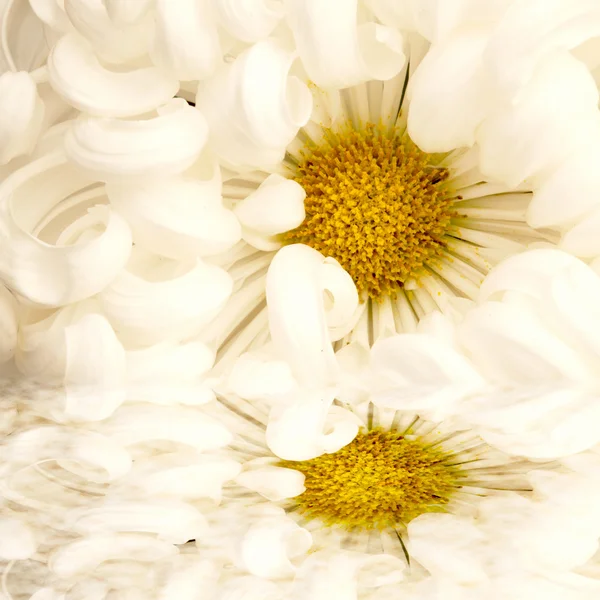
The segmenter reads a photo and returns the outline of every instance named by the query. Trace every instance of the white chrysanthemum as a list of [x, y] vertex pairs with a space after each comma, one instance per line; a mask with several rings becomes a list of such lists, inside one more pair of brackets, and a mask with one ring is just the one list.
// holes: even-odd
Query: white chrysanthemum
[[[326, 324], [338, 345], [389, 331], [413, 331], [421, 317], [438, 308], [450, 315], [461, 310], [460, 300], [475, 299], [484, 276], [493, 265], [533, 244], [557, 244], [582, 257], [595, 257], [593, 219], [596, 203], [593, 158], [600, 142], [593, 42], [598, 16], [595, 4], [583, 1], [549, 6], [542, 23], [536, 2], [489, 1], [484, 8], [475, 2], [332, 2], [204, 0], [173, 2], [162, 1], [16, 0], [7, 4], [3, 31], [3, 119], [0, 132], [7, 139], [0, 196], [0, 278], [20, 304], [21, 329], [15, 357], [20, 371], [52, 381], [96, 387], [107, 404], [95, 408], [74, 400], [63, 419], [103, 419], [121, 400], [107, 390], [120, 381], [128, 391], [168, 355], [172, 380], [185, 371], [203, 399], [210, 396], [206, 356], [216, 351], [219, 375], [243, 352], [267, 341], [265, 294], [275, 312], [288, 275], [275, 272], [269, 287], [265, 273], [280, 246], [300, 241], [325, 255], [324, 269], [300, 254], [291, 268], [306, 280], [318, 276], [331, 303]], [[16, 329], [14, 305], [0, 306], [7, 331]], [[23, 37], [43, 38], [35, 52], [25, 52]], [[298, 323], [311, 321], [310, 310], [298, 302]], [[89, 364], [105, 364], [106, 375], [76, 358], [90, 353]], [[350, 276], [331, 267], [337, 259]], [[94, 349], [81, 340], [96, 339]]]

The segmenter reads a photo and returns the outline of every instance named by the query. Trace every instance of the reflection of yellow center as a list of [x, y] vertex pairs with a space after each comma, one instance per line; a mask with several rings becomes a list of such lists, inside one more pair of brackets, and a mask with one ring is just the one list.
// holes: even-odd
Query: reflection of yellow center
[[443, 246], [442, 238], [450, 221], [452, 201], [446, 196], [443, 184], [449, 171], [429, 165], [430, 156], [422, 152], [406, 137], [397, 136], [395, 131], [388, 132], [371, 124], [360, 131], [349, 128], [337, 134], [328, 129], [324, 143], [305, 152], [295, 179], [306, 191], [306, 218], [299, 227], [283, 236], [285, 243], [303, 243], [338, 261], [353, 278], [360, 293], [364, 292], [373, 299], [391, 293], [411, 277], [418, 277], [425, 262], [437, 256]]
[[346, 528], [381, 529], [403, 525], [422, 513], [443, 511], [453, 493], [459, 488], [462, 477], [460, 468], [452, 464], [453, 455], [442, 450], [436, 446], [428, 446], [418, 440], [407, 439], [398, 433], [377, 429], [361, 433], [348, 445], [336, 452], [301, 462], [284, 461], [279, 465], [304, 473], [306, 491], [295, 499], [300, 512], [311, 518], [318, 518], [328, 525], [339, 525]]

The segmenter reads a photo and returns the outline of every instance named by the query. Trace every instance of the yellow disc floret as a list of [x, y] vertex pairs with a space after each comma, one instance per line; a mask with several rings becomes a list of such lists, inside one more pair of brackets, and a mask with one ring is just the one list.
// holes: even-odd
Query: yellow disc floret
[[305, 207], [306, 217], [299, 227], [283, 236], [285, 243], [301, 243], [311, 246], [326, 256], [335, 258], [354, 279], [359, 292], [375, 298], [393, 293], [409, 279], [419, 276], [426, 261], [437, 256], [443, 247], [442, 239], [450, 222], [452, 201], [447, 197], [443, 183], [449, 171], [430, 165], [431, 157], [420, 151], [406, 136], [369, 124], [359, 131], [349, 128], [340, 132], [328, 130], [322, 145], [307, 148], [299, 165], [295, 179], [306, 191]]
[[310, 460], [298, 462], [284, 461], [280, 466], [297, 470], [305, 475], [305, 491], [295, 499], [300, 512], [310, 518], [318, 518], [328, 525], [337, 525], [346, 528], [379, 529], [402, 526], [420, 514], [441, 511], [460, 486], [463, 479], [460, 468], [452, 464], [453, 455], [435, 446], [428, 445], [417, 439], [409, 439], [396, 432], [375, 429], [367, 432], [362, 432], [349, 444], [333, 454], [326, 454]]

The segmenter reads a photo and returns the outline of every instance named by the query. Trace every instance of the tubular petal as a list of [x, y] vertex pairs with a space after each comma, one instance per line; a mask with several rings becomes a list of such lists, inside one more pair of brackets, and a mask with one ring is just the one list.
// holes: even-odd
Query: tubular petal
[[157, 109], [158, 115], [145, 120], [131, 121], [90, 117], [75, 121], [66, 136], [65, 145], [68, 157], [102, 181], [114, 180], [121, 181], [126, 177], [171, 175], [184, 171], [193, 165], [203, 150], [208, 132], [206, 123], [200, 112], [181, 99], [175, 99], [165, 106]]
[[112, 71], [102, 65], [95, 56], [91, 47], [82, 36], [72, 33], [62, 37], [53, 48], [48, 59], [48, 69], [50, 82], [54, 89], [78, 110], [95, 116], [118, 117], [128, 117], [148, 112], [165, 103], [175, 96], [179, 88], [179, 82], [173, 77], [154, 67], [149, 67], [121, 72]]
[[222, 54], [217, 27], [214, 21], [213, 11], [210, 0], [179, 0], [175, 3], [170, 0], [156, 0], [156, 32], [153, 49], [151, 53], [154, 63], [165, 71], [172, 73], [180, 80], [199, 80], [210, 76], [222, 59]]
[[286, 0], [285, 4], [288, 23], [294, 35], [298, 52], [309, 77], [317, 86], [325, 88], [345, 88], [362, 83], [370, 79], [389, 80], [399, 73], [406, 60], [402, 49], [403, 43], [402, 36], [396, 29], [373, 23], [357, 24], [358, 0], [331, 0], [324, 2], [317, 0]]
[[44, 105], [38, 93], [36, 85], [28, 73], [24, 72], [5, 72], [0, 77], [0, 164], [6, 164], [15, 157], [32, 152], [36, 144], [42, 128], [45, 110]]
[[256, 169], [274, 167], [284, 158], [287, 146], [292, 142], [298, 131], [309, 120], [312, 109], [312, 96], [306, 85], [289, 73], [293, 56], [273, 40], [263, 40], [243, 51], [232, 64], [222, 66], [211, 79], [200, 84], [196, 100], [197, 106], [205, 116], [210, 127], [211, 142], [216, 152], [225, 163], [237, 169]]

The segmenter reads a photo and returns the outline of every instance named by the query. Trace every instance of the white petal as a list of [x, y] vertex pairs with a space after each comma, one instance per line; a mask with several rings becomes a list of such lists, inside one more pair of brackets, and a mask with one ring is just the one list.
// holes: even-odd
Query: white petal
[[[131, 251], [131, 233], [125, 220], [105, 205], [92, 206], [84, 215], [74, 219], [54, 245], [43, 242], [32, 235], [34, 228], [70, 194], [89, 184], [60, 154], [47, 156], [27, 165], [5, 181], [0, 191], [3, 201], [0, 207], [3, 223], [0, 229], [0, 242], [4, 256], [0, 260], [0, 269], [9, 287], [31, 300], [46, 306], [58, 306], [87, 298], [104, 288], [126, 262]], [[98, 194], [100, 200], [102, 195], [100, 190]]]
[[296, 385], [289, 364], [280, 360], [274, 360], [255, 354], [246, 353], [241, 355], [234, 364], [228, 376], [227, 382], [233, 392], [243, 398], [250, 400], [255, 400], [275, 395], [286, 394]]
[[598, 193], [600, 186], [600, 175], [596, 168], [600, 161], [600, 148], [596, 147], [585, 152], [578, 153], [563, 163], [546, 178], [542, 181], [540, 186], [534, 193], [527, 212], [527, 222], [532, 227], [539, 228], [570, 224], [581, 218], [592, 209], [600, 204]]
[[143, 18], [150, 9], [153, 3], [152, 0], [104, 0], [107, 13], [113, 23], [119, 26], [127, 25], [137, 23]]
[[131, 473], [118, 489], [119, 492], [134, 497], [171, 497], [183, 500], [196, 500], [202, 498], [209, 498], [219, 503], [222, 495], [222, 487], [225, 482], [233, 480], [241, 471], [241, 465], [233, 460], [225, 458], [206, 456], [193, 453], [185, 453], [181, 452], [152, 457], [146, 460], [137, 460]]
[[7, 464], [16, 469], [21, 465], [28, 466], [50, 460], [59, 460], [65, 469], [70, 461], [93, 467], [95, 471], [102, 471], [107, 474], [102, 478], [107, 481], [115, 480], [124, 475], [130, 470], [132, 462], [130, 455], [116, 441], [95, 432], [73, 429], [62, 426], [46, 426], [34, 428], [11, 436], [7, 440], [4, 457]]
[[[408, 130], [411, 137], [424, 152], [447, 152], [455, 148], [474, 145], [476, 129], [494, 106], [493, 88], [481, 66], [481, 54], [487, 42], [487, 31], [472, 29], [450, 36], [445, 42], [433, 45], [411, 78], [411, 98], [408, 116]], [[440, 103], [438, 93], [440, 89], [444, 89], [444, 100]]]
[[498, 266], [494, 267], [481, 286], [479, 300], [483, 302], [490, 299], [499, 299], [505, 291], [520, 291], [541, 300], [548, 289], [548, 283], [554, 274], [566, 268], [576, 266], [580, 261], [565, 252], [552, 249], [536, 249], [512, 256], [501, 262]]
[[148, 112], [169, 101], [178, 92], [179, 82], [173, 77], [156, 68], [148, 67], [122, 72], [112, 71], [102, 65], [95, 56], [91, 47], [85, 39], [76, 34], [67, 34], [55, 45], [48, 59], [48, 72], [51, 85], [60, 94], [75, 108], [90, 115], [113, 117], [128, 117]]
[[487, 302], [469, 312], [459, 327], [458, 332], [461, 342], [468, 350], [475, 364], [493, 380], [502, 385], [513, 384], [548, 383], [566, 378], [578, 381], [589, 380], [590, 374], [575, 352], [542, 326], [538, 319], [522, 307], [494, 302]]
[[212, 145], [219, 156], [225, 163], [238, 169], [256, 169], [273, 167], [279, 164], [285, 155], [286, 148], [295, 137], [300, 127], [308, 122], [312, 111], [312, 96], [306, 85], [289, 73], [293, 56], [272, 40], [265, 40], [255, 44], [241, 53], [232, 64], [222, 66], [211, 79], [200, 84], [195, 103], [206, 118], [210, 127]]
[[272, 581], [257, 577], [249, 576], [244, 576], [227, 581], [220, 590], [219, 600], [281, 600], [282, 596], [282, 589]]
[[101, 180], [121, 180], [125, 177], [170, 175], [184, 171], [198, 159], [204, 147], [208, 132], [206, 123], [200, 112], [181, 99], [174, 99], [166, 106], [158, 109], [158, 116], [146, 120], [132, 121], [89, 117], [76, 121], [68, 133], [65, 142], [67, 153], [72, 160]]
[[192, 539], [201, 539], [206, 532], [207, 526], [206, 520], [198, 510], [190, 504], [174, 500], [147, 500], [138, 502], [116, 501], [107, 501], [98, 508], [83, 509], [80, 514], [75, 520], [74, 529], [82, 534], [106, 534], [114, 532], [149, 533], [156, 534], [160, 540], [164, 540], [173, 544], [183, 544]]
[[75, 29], [90, 42], [99, 56], [109, 62], [123, 62], [140, 57], [146, 53], [152, 33], [152, 20], [148, 18], [130, 26], [121, 27], [112, 22], [109, 16], [106, 4], [103, 0], [64, 0], [65, 11]]
[[557, 2], [549, 3], [545, 0], [529, 0], [525, 2], [513, 2], [490, 41], [489, 47], [484, 55], [484, 59], [494, 78], [498, 80], [509, 94], [520, 88], [529, 81], [537, 65], [552, 54], [560, 50], [574, 48], [589, 38], [597, 37], [600, 33], [600, 13], [597, 3], [593, 0], [574, 0], [567, 3]]
[[588, 258], [600, 255], [600, 237], [598, 234], [600, 226], [600, 207], [598, 207], [581, 221], [566, 233], [561, 240], [559, 247], [568, 252], [577, 256]]
[[112, 204], [126, 217], [132, 228], [134, 242], [152, 252], [176, 259], [184, 259], [197, 256], [215, 255], [228, 250], [241, 239], [241, 227], [234, 214], [222, 206], [220, 171], [216, 163], [211, 162], [202, 169], [194, 169], [181, 176], [139, 181], [134, 183], [107, 183], [107, 194]]
[[305, 491], [304, 480], [304, 476], [301, 472], [291, 469], [268, 465], [260, 467], [248, 469], [236, 477], [236, 483], [247, 488], [257, 492], [262, 496], [272, 501], [277, 502], [300, 495]]
[[572, 154], [598, 142], [600, 138], [600, 117], [597, 110], [598, 100], [598, 90], [594, 81], [584, 65], [566, 53], [553, 56], [539, 65], [528, 85], [524, 88], [515, 102], [507, 103], [506, 107], [484, 121], [477, 132], [477, 141], [480, 147], [480, 168], [485, 175], [515, 187], [527, 179], [549, 173]]
[[110, 419], [102, 423], [102, 430], [116, 440], [126, 446], [134, 444], [163, 440], [176, 442], [190, 446], [200, 451], [224, 447], [232, 441], [232, 434], [222, 425], [214, 419], [195, 409], [184, 407], [168, 407], [148, 405], [122, 406]]
[[30, 153], [36, 144], [42, 128], [45, 108], [38, 93], [36, 84], [28, 73], [22, 72], [5, 72], [0, 77], [0, 164], [5, 164], [17, 156]]
[[273, 258], [267, 275], [266, 292], [271, 335], [276, 352], [281, 358], [289, 363], [296, 378], [305, 385], [317, 388], [331, 382], [335, 379], [336, 364], [328, 333], [323, 299], [322, 271], [325, 258], [318, 252], [304, 245], [292, 245], [282, 248]]
[[396, 29], [373, 23], [357, 24], [357, 16], [358, 4], [357, 0], [331, 0], [327, 2], [316, 0], [286, 0], [287, 18], [294, 35], [299, 54], [310, 79], [318, 86], [325, 88], [346, 88], [372, 79], [389, 80], [399, 73], [406, 61], [402, 49], [402, 37]]
[[155, 64], [165, 71], [172, 73], [180, 80], [198, 80], [210, 76], [222, 59], [222, 54], [216, 25], [209, 0], [178, 0], [176, 4], [169, 0], [156, 0], [156, 35], [151, 55]]
[[270, 236], [285, 232], [295, 228], [301, 224], [305, 218], [304, 201], [306, 194], [304, 188], [294, 181], [283, 177], [277, 174], [270, 174], [256, 191], [251, 193], [243, 200], [236, 205], [234, 211], [243, 226], [265, 235]]
[[[360, 310], [358, 293], [352, 277], [343, 269], [334, 258], [326, 258], [321, 268], [321, 280], [325, 296], [324, 301], [326, 321], [329, 330], [337, 330], [337, 339], [342, 339], [340, 333], [356, 323], [356, 315]], [[333, 342], [333, 331], [330, 331], [331, 338]]]
[[135, 398], [159, 404], [181, 404], [198, 405], [215, 399], [214, 392], [203, 381], [204, 376], [214, 363], [215, 353], [201, 342], [192, 342], [185, 344], [164, 343], [154, 345], [149, 348], [126, 352], [129, 399]]
[[17, 305], [16, 301], [7, 289], [0, 285], [0, 364], [10, 360], [14, 354], [17, 344], [17, 328], [18, 326], [16, 313]]
[[215, 7], [221, 25], [234, 37], [248, 43], [256, 42], [269, 36], [284, 15], [284, 10], [281, 2], [268, 0], [216, 0]]
[[187, 263], [176, 263], [152, 258], [136, 263], [137, 253], [128, 267], [99, 296], [106, 316], [118, 330], [122, 341], [135, 345], [156, 343], [165, 340], [175, 340], [191, 336], [218, 314], [230, 296], [233, 286], [231, 276], [223, 269], [198, 260]]
[[50, 556], [49, 564], [50, 569], [60, 577], [66, 579], [95, 570], [102, 562], [114, 560], [129, 560], [145, 562], [153, 562], [167, 559], [177, 553], [177, 548], [171, 544], [145, 536], [130, 534], [97, 534], [85, 537], [61, 547]]
[[4, 560], [8, 561], [17, 560], [25, 560], [31, 557], [35, 552], [37, 548], [37, 544], [34, 533], [30, 527], [24, 522], [18, 519], [9, 517], [0, 517], [0, 557]]
[[56, 0], [30, 0], [29, 3], [36, 16], [53, 30], [57, 32], [64, 33], [70, 30], [72, 27], [68, 18], [64, 10]]
[[269, 579], [294, 575], [295, 569], [289, 559], [302, 555], [308, 551], [312, 544], [312, 537], [310, 533], [300, 527], [291, 519], [287, 517], [279, 519], [264, 520], [251, 526], [242, 539], [240, 551], [240, 566], [253, 575]]
[[410, 553], [435, 577], [446, 577], [463, 584], [473, 584], [485, 578], [480, 552], [477, 552], [477, 544], [481, 542], [484, 537], [471, 521], [449, 514], [424, 514], [411, 521], [408, 525], [408, 532]]
[[168, 579], [161, 587], [157, 594], [157, 600], [198, 600], [200, 594], [210, 597], [214, 592], [220, 569], [218, 565], [193, 555], [180, 554], [173, 562], [174, 566], [173, 571], [169, 573]]
[[285, 395], [288, 405], [274, 408], [270, 414], [266, 434], [267, 445], [275, 455], [287, 460], [307, 460], [323, 454], [335, 452], [352, 441], [363, 423], [355, 414], [336, 406], [332, 406], [335, 392], [328, 390], [318, 390], [310, 392], [303, 390]]

